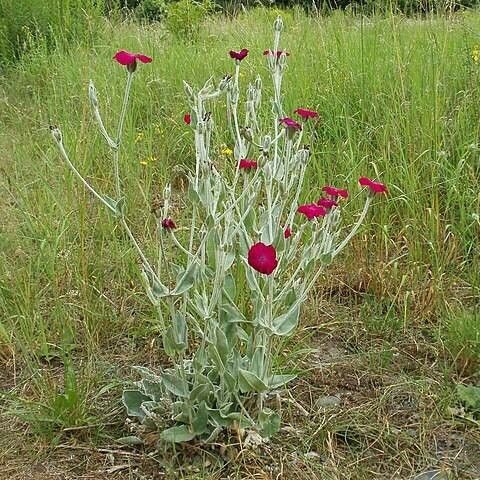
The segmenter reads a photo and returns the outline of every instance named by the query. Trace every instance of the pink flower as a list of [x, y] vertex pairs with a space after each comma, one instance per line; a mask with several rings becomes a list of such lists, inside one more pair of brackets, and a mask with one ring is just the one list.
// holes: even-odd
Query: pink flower
[[344, 198], [348, 198], [348, 191], [344, 189], [339, 189], [335, 187], [331, 186], [326, 186], [322, 188], [322, 191], [334, 198], [340, 197]]
[[305, 205], [301, 205], [297, 208], [297, 212], [303, 214], [310, 220], [317, 217], [321, 217], [325, 216], [327, 212], [326, 212], [325, 208], [316, 204], [303, 204]]
[[229, 53], [230, 57], [233, 59], [234, 59], [239, 62], [241, 61], [248, 55], [249, 51], [248, 49], [244, 48], [242, 50], [238, 51], [231, 50]]
[[368, 187], [373, 194], [378, 194], [387, 193], [388, 191], [387, 187], [383, 183], [377, 182], [374, 181], [366, 177], [360, 177], [359, 182], [360, 185], [363, 186]]
[[113, 58], [120, 64], [127, 67], [130, 72], [135, 72], [137, 65], [137, 59], [142, 63], [148, 63], [152, 62], [152, 58], [142, 54], [135, 54], [124, 50], [120, 50], [115, 54]]
[[191, 117], [190, 113], [186, 113], [183, 118], [183, 120], [185, 124], [190, 125], [191, 121]]
[[290, 227], [287, 226], [285, 230], [284, 231], [284, 238], [287, 239], [292, 235], [292, 231]]
[[266, 245], [261, 242], [259, 242], [250, 247], [248, 254], [248, 264], [254, 269], [260, 273], [264, 274], [269, 275], [274, 271], [278, 264], [278, 261], [276, 257], [276, 251], [274, 245]]
[[162, 227], [166, 230], [171, 230], [176, 228], [176, 225], [172, 219], [168, 217], [168, 218], [163, 219], [161, 223]]
[[246, 169], [244, 170], [256, 169], [257, 167], [257, 161], [253, 160], [245, 159], [241, 159], [239, 162], [239, 169]]
[[276, 56], [278, 59], [283, 53], [285, 56], [289, 56], [291, 54], [286, 51], [282, 50], [275, 51], [275, 52], [269, 49], [265, 50], [264, 49], [263, 55], [266, 56]]
[[301, 130], [303, 128], [302, 127], [299, 123], [292, 119], [288, 117], [286, 117], [279, 120], [281, 124], [283, 124], [287, 129], [291, 129], [291, 131]]
[[320, 198], [317, 202], [318, 205], [324, 207], [327, 211], [334, 207], [338, 206], [338, 203], [335, 201], [331, 199], [324, 198]]
[[303, 118], [303, 120], [307, 120], [309, 118], [314, 118], [318, 117], [318, 113], [316, 111], [300, 108], [297, 109], [293, 112], [299, 115], [299, 116]]

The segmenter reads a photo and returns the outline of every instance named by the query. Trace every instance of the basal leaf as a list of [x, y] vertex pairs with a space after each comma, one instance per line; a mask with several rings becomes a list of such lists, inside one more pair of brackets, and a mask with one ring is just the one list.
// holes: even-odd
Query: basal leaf
[[161, 375], [163, 384], [168, 391], [175, 395], [179, 397], [185, 398], [189, 397], [189, 387], [187, 382], [178, 376], [168, 373], [164, 373]]
[[178, 443], [186, 442], [191, 440], [197, 435], [190, 431], [186, 425], [181, 425], [179, 426], [175, 426], [165, 430], [160, 435], [163, 440], [167, 442]]

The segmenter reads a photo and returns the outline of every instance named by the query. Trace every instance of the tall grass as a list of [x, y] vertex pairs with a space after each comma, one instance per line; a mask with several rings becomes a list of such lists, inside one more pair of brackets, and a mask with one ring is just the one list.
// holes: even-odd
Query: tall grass
[[[262, 51], [269, 46], [270, 26], [276, 12], [255, 9], [232, 20], [210, 19], [194, 44], [169, 37], [158, 27], [144, 28], [128, 22], [97, 22], [91, 43], [58, 44], [56, 49], [30, 49], [0, 82], [0, 148], [2, 232], [0, 239], [0, 342], [12, 346], [33, 369], [41, 359], [55, 356], [68, 337], [78, 355], [96, 359], [101, 354], [135, 355], [139, 340], [156, 332], [155, 318], [138, 281], [137, 257], [106, 212], [76, 183], [62, 163], [48, 134], [49, 123], [61, 125], [67, 146], [80, 170], [105, 192], [113, 191], [112, 162], [92, 122], [86, 91], [89, 78], [94, 79], [106, 118], [116, 118], [120, 105], [125, 72], [110, 59], [119, 47], [153, 55], [153, 64], [139, 68], [133, 88], [133, 102], [127, 118], [122, 174], [126, 181], [128, 215], [147, 250], [155, 249], [150, 211], [165, 182], [173, 177], [177, 193], [178, 216], [182, 225], [184, 171], [193, 164], [191, 131], [181, 121], [186, 108], [182, 79], [201, 85], [206, 78], [233, 72], [227, 53], [230, 48], [250, 48], [242, 79], [244, 87], [263, 63]], [[377, 177], [389, 185], [390, 194], [375, 207], [371, 223], [345, 256], [343, 266], [323, 280], [324, 291], [345, 283], [350, 290], [367, 292], [404, 317], [403, 327], [437, 321], [446, 309], [478, 307], [479, 289], [480, 140], [479, 136], [480, 66], [472, 60], [471, 51], [480, 41], [480, 14], [472, 13], [414, 21], [401, 16], [358, 17], [337, 13], [327, 18], [309, 18], [298, 12], [285, 12], [285, 46], [291, 54], [286, 79], [286, 104], [291, 110], [301, 105], [321, 112], [304, 198], [316, 200], [324, 183], [346, 185], [354, 193], [359, 174]], [[215, 111], [218, 144], [230, 144], [222, 111]], [[267, 84], [266, 68], [261, 74]]]
[[44, 1], [22, 0], [3, 0], [0, 4], [0, 65], [10, 64], [20, 58], [22, 54], [32, 49], [43, 48], [47, 54], [60, 45], [64, 46], [73, 43], [90, 44], [95, 33], [94, 23], [100, 20], [101, 16], [104, 12], [106, 3], [104, 0], [52, 0]]

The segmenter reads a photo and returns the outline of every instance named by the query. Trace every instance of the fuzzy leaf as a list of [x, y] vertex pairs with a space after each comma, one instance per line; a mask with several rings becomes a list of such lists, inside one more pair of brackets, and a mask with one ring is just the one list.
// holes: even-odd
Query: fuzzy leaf
[[264, 346], [261, 346], [257, 347], [253, 356], [251, 362], [250, 370], [254, 373], [259, 377], [262, 376], [264, 368], [265, 351], [265, 347]]
[[198, 268], [198, 265], [196, 261], [192, 261], [183, 274], [179, 280], [175, 288], [172, 292], [172, 295], [179, 295], [184, 293], [190, 289], [194, 285], [197, 272]]
[[225, 272], [229, 270], [232, 265], [235, 259], [235, 254], [232, 252], [228, 252], [225, 254], [224, 261], [224, 270]]
[[210, 383], [202, 383], [193, 388], [191, 392], [190, 393], [190, 400], [192, 404], [196, 402], [205, 401], [208, 397], [213, 389], [212, 384]]
[[200, 435], [206, 431], [208, 423], [208, 413], [205, 402], [201, 402], [194, 416], [192, 423], [192, 428], [196, 435]]
[[164, 441], [169, 442], [179, 443], [186, 442], [192, 440], [196, 436], [194, 432], [189, 431], [187, 425], [182, 425], [178, 426], [175, 426], [165, 430], [161, 433], [161, 437]]
[[127, 437], [122, 437], [116, 440], [116, 442], [120, 444], [129, 446], [142, 445], [144, 444], [143, 440], [136, 436], [125, 436]]
[[260, 425], [262, 436], [269, 437], [276, 433], [280, 428], [281, 420], [279, 415], [275, 412], [269, 408], [265, 408], [264, 410], [259, 413], [258, 420]]
[[289, 374], [284, 375], [273, 375], [270, 380], [268, 385], [271, 389], [275, 389], [280, 387], [295, 379], [297, 375], [291, 374]]
[[242, 393], [251, 392], [255, 392], [260, 393], [269, 389], [262, 380], [258, 376], [251, 372], [240, 368], [238, 372], [239, 386]]
[[230, 274], [229, 274], [225, 276], [223, 287], [223, 291], [227, 296], [229, 300], [233, 302], [235, 300], [236, 294], [236, 286], [234, 277]]
[[224, 332], [217, 326], [216, 331], [215, 329], [216, 343], [216, 347], [224, 365], [225, 365], [230, 351], [228, 341], [226, 337]]
[[178, 376], [168, 373], [164, 373], [160, 376], [162, 377], [162, 381], [166, 389], [173, 394], [179, 397], [185, 398], [189, 397], [189, 387], [187, 382]]
[[238, 322], [245, 322], [247, 321], [243, 314], [240, 311], [236, 305], [232, 303], [223, 303], [221, 309], [222, 315], [226, 316], [225, 321], [229, 323]]
[[462, 403], [464, 403], [467, 409], [476, 412], [480, 412], [480, 388], [472, 385], [465, 386], [467, 385], [458, 384], [456, 389], [457, 391], [457, 395]]
[[155, 304], [160, 299], [169, 295], [170, 293], [168, 288], [160, 282], [158, 278], [154, 275], [152, 273], [149, 269], [144, 267], [142, 274], [148, 287], [150, 300]]
[[272, 330], [274, 334], [281, 336], [286, 336], [290, 334], [298, 324], [300, 310], [300, 306], [298, 304], [290, 309], [287, 313], [280, 316], [274, 319], [272, 323]]
[[145, 412], [141, 408], [142, 403], [147, 401], [151, 401], [152, 399], [138, 390], [123, 390], [122, 401], [126, 409], [129, 416], [137, 417], [141, 421], [146, 417]]

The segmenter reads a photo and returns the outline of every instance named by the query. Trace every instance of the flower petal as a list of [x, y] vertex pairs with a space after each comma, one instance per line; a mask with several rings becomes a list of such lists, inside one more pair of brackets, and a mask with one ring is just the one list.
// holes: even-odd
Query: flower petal
[[115, 54], [113, 58], [120, 64], [126, 66], [124, 65], [129, 65], [133, 64], [136, 60], [136, 56], [132, 53], [124, 50], [120, 50]]

